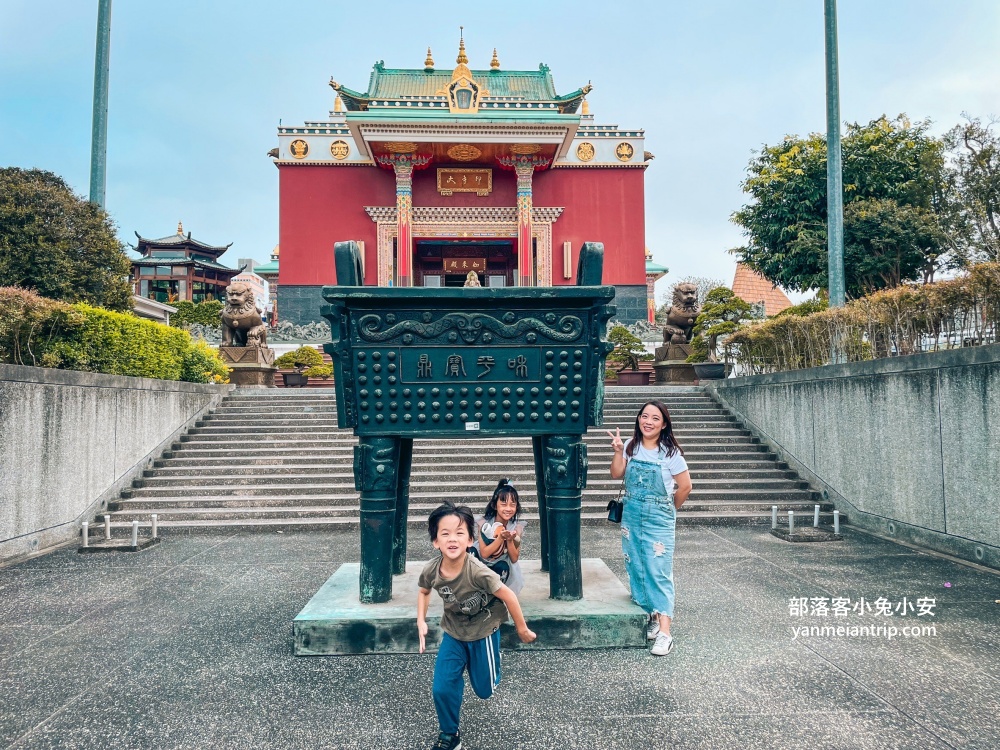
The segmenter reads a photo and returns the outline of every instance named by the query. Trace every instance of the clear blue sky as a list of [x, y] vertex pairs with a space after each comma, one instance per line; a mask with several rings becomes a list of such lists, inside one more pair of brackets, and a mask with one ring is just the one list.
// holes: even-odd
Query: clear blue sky
[[[591, 109], [599, 123], [643, 128], [656, 159], [646, 173], [646, 238], [655, 260], [670, 267], [668, 280], [691, 274], [731, 280], [735, 261], [724, 251], [741, 243], [741, 234], [728, 218], [744, 201], [739, 185], [753, 150], [790, 134], [824, 130], [823, 0], [703, 0], [623, 3], [573, 2], [432, 3], [352, 3], [323, 0], [271, 3], [248, 0], [113, 0], [107, 202], [123, 240], [173, 233], [178, 220], [201, 241], [234, 245], [223, 259], [234, 265], [238, 256], [265, 260], [278, 239], [277, 171], [265, 153], [277, 144], [276, 126], [323, 118], [334, 103], [329, 78], [365, 91], [372, 64], [381, 58], [391, 67], [421, 67], [429, 44], [439, 67], [453, 64], [462, 23], [472, 67], [486, 67], [495, 46], [505, 69], [551, 67], [560, 94], [592, 80]], [[866, 122], [883, 114], [932, 119], [938, 133], [959, 122], [963, 111], [979, 116], [1000, 115], [1000, 1], [985, 0], [839, 0], [842, 120]], [[62, 175], [83, 196], [88, 191], [97, 0], [0, 0], [0, 166], [40, 167]]]

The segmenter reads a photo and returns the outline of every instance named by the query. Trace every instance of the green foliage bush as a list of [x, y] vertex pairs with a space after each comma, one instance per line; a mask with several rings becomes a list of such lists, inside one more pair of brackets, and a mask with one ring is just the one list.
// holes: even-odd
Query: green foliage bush
[[742, 322], [749, 319], [752, 314], [752, 306], [739, 297], [728, 287], [720, 286], [708, 292], [700, 313], [696, 319], [693, 331], [692, 352], [686, 361], [690, 363], [717, 362], [718, 338], [731, 335], [738, 329]]
[[115, 312], [83, 303], [71, 305], [47, 299], [28, 291], [15, 288], [1, 288], [0, 293], [0, 362], [129, 376], [196, 382], [227, 382], [228, 371], [216, 352], [202, 341], [194, 342], [186, 331], [140, 318], [128, 313]]
[[309, 377], [325, 378], [331, 378], [333, 371], [332, 365], [317, 365], [307, 368], [304, 372], [305, 375]]
[[646, 351], [641, 339], [629, 331], [624, 325], [616, 324], [610, 330], [607, 337], [608, 342], [615, 344], [615, 348], [607, 357], [607, 361], [620, 365], [615, 372], [620, 372], [625, 369], [638, 370], [640, 360], [653, 359]]
[[291, 352], [285, 354], [275, 360], [275, 365], [280, 369], [307, 368], [324, 365], [322, 354], [316, 348], [309, 346], [303, 346]]
[[198, 303], [185, 300], [171, 303], [178, 311], [171, 315], [170, 324], [175, 327], [184, 328], [193, 323], [210, 326], [220, 326], [220, 314], [223, 307], [223, 302], [218, 300], [210, 300]]
[[789, 315], [777, 316], [761, 323], [748, 325], [733, 334], [727, 343], [744, 372], [752, 374], [815, 367], [835, 361], [859, 361], [995, 342], [1000, 334], [1000, 263], [984, 263], [973, 267], [966, 276], [921, 286], [908, 285], [876, 293], [850, 302], [843, 307], [829, 309], [804, 316]]

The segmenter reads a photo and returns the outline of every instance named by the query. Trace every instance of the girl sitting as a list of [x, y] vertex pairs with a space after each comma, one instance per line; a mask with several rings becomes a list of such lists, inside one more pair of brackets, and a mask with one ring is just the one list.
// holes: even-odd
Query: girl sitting
[[499, 482], [482, 516], [476, 520], [480, 536], [476, 543], [476, 547], [483, 562], [497, 573], [503, 582], [517, 595], [523, 587], [524, 581], [519, 564], [520, 548], [525, 522], [518, 520], [522, 510], [517, 491], [507, 478], [502, 478]]

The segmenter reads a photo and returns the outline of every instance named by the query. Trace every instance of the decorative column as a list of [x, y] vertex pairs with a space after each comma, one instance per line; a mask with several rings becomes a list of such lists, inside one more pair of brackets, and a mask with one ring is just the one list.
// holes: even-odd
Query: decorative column
[[532, 182], [533, 174], [536, 169], [543, 169], [550, 163], [547, 158], [534, 155], [518, 155], [497, 157], [500, 164], [515, 171], [517, 178], [518, 249], [518, 286], [532, 286], [534, 282], [534, 272], [532, 254]]
[[412, 218], [413, 214], [412, 195], [412, 181], [413, 171], [429, 164], [432, 157], [414, 153], [392, 153], [375, 157], [381, 166], [394, 169], [396, 180], [397, 235], [397, 254], [395, 265], [396, 285], [402, 287], [412, 287], [413, 271], [412, 242]]

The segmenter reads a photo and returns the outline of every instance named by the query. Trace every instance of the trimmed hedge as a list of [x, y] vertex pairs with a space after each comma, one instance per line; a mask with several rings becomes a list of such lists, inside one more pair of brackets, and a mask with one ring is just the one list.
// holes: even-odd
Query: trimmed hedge
[[209, 326], [220, 326], [221, 319], [220, 315], [223, 308], [223, 302], [218, 300], [212, 300], [196, 303], [187, 300], [170, 303], [177, 311], [170, 316], [170, 325], [179, 328], [184, 328], [193, 323]]
[[66, 305], [17, 288], [0, 288], [0, 360], [14, 364], [106, 373], [116, 375], [196, 382], [227, 382], [228, 370], [215, 352], [202, 341], [194, 342], [186, 331], [140, 318], [128, 313], [114, 312], [82, 303]]
[[787, 315], [744, 327], [732, 335], [727, 342], [732, 357], [746, 374], [752, 374], [815, 367], [835, 361], [859, 361], [991, 343], [1000, 340], [1000, 263], [983, 263], [974, 267], [962, 277], [919, 286], [906, 285], [853, 300], [846, 305], [803, 316]]

